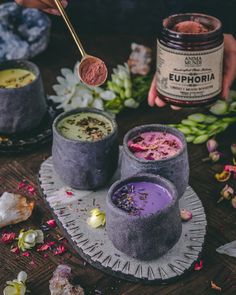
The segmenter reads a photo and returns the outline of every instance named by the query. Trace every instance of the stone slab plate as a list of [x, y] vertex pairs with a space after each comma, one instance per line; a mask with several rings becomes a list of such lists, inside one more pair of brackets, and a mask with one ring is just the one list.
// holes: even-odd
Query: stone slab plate
[[48, 105], [48, 110], [41, 123], [38, 127], [28, 132], [17, 134], [8, 135], [0, 134], [0, 153], [19, 153], [31, 151], [39, 146], [47, 143], [51, 141], [52, 137], [52, 123], [57, 114], [57, 113], [53, 106]]
[[[105, 199], [109, 186], [96, 191], [81, 191], [72, 189], [64, 185], [56, 174], [54, 170], [51, 157], [42, 163], [39, 175], [40, 184], [43, 197], [49, 206], [58, 224], [64, 235], [69, 241], [78, 254], [95, 267], [114, 276], [132, 281], [143, 281], [147, 283], [157, 282], [162, 283], [166, 283], [178, 278], [192, 268], [201, 253], [205, 237], [207, 224], [204, 209], [200, 200], [191, 187], [189, 186], [180, 201], [180, 208], [184, 208], [191, 211], [194, 214], [192, 220], [184, 223], [181, 237], [177, 244], [166, 254], [160, 258], [152, 261], [143, 261], [131, 258], [117, 250], [108, 239], [105, 228], [93, 229], [87, 225], [87, 219], [89, 215], [89, 211], [95, 207], [99, 207], [105, 211]], [[111, 183], [120, 177], [118, 170]]]

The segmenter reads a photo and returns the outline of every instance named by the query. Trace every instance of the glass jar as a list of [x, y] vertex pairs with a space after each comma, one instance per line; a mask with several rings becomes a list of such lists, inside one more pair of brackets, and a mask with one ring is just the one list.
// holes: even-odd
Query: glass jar
[[173, 105], [184, 107], [189, 106], [191, 107], [209, 104], [216, 100], [221, 92], [222, 88], [223, 56], [223, 35], [221, 22], [215, 17], [197, 13], [186, 13], [173, 15], [163, 20], [163, 27], [160, 37], [157, 41], [157, 91], [160, 98], [164, 101]]

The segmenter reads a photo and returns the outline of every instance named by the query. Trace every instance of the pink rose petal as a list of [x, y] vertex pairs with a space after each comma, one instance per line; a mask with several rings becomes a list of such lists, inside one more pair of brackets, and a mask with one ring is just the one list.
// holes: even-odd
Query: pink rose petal
[[54, 253], [55, 257], [57, 255], [61, 255], [65, 253], [66, 252], [66, 248], [62, 245], [60, 245], [60, 247], [59, 245]]
[[10, 251], [15, 254], [19, 254], [20, 253], [20, 249], [17, 247], [15, 247], [10, 250]]
[[203, 262], [204, 261], [200, 260], [199, 263], [195, 263], [194, 270], [196, 271], [200, 271], [203, 267]]
[[13, 232], [9, 233], [4, 233], [1, 238], [0, 241], [5, 244], [9, 244], [13, 242], [15, 240], [16, 236], [17, 235]]
[[49, 227], [51, 228], [55, 228], [57, 225], [54, 219], [50, 219], [52, 220], [49, 220], [46, 222]]
[[66, 191], [67, 196], [73, 196], [74, 195], [72, 191]]
[[29, 263], [33, 268], [37, 267], [37, 266], [34, 260], [30, 261]]
[[183, 221], [188, 221], [192, 219], [192, 213], [189, 211], [185, 209], [181, 209], [183, 210], [180, 210], [180, 214], [182, 222]]
[[22, 256], [27, 257], [29, 257], [31, 255], [29, 251], [26, 251], [22, 253]]
[[27, 185], [26, 190], [27, 188], [27, 190], [30, 194], [35, 195], [36, 194], [36, 190], [34, 186], [30, 185]]
[[48, 242], [44, 244], [37, 249], [37, 252], [41, 252], [46, 251], [50, 249], [51, 249], [52, 246], [55, 245], [55, 242], [51, 241], [53, 242]]
[[18, 190], [22, 190], [21, 189], [26, 187], [26, 181], [24, 180], [20, 182], [19, 182], [18, 186]]

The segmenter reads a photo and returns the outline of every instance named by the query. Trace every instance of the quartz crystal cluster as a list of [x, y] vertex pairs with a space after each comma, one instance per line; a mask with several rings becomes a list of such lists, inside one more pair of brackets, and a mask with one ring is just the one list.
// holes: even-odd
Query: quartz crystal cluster
[[0, 62], [7, 60], [18, 59], [26, 59], [31, 58], [35, 56], [45, 50], [48, 44], [50, 32], [51, 23], [49, 19], [46, 15], [39, 11], [35, 9], [29, 9], [23, 8], [14, 3], [6, 3], [1, 5], [0, 6]]
[[131, 45], [131, 49], [132, 51], [129, 57], [128, 64], [133, 74], [146, 75], [150, 72], [152, 59], [152, 51], [150, 48], [140, 44], [132, 43]]
[[69, 266], [65, 265], [59, 265], [56, 269], [53, 274], [53, 277], [51, 278], [49, 287], [51, 295], [84, 295], [84, 290], [78, 285], [73, 286], [69, 281], [71, 276], [71, 269]]

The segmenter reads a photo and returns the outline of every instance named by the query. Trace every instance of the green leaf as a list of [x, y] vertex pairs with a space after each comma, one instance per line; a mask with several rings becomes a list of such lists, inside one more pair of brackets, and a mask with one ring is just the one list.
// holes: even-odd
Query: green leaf
[[190, 115], [189, 114], [188, 119], [193, 121], [196, 122], [200, 123], [205, 121], [206, 116], [203, 114], [199, 113], [195, 113], [195, 114]]

